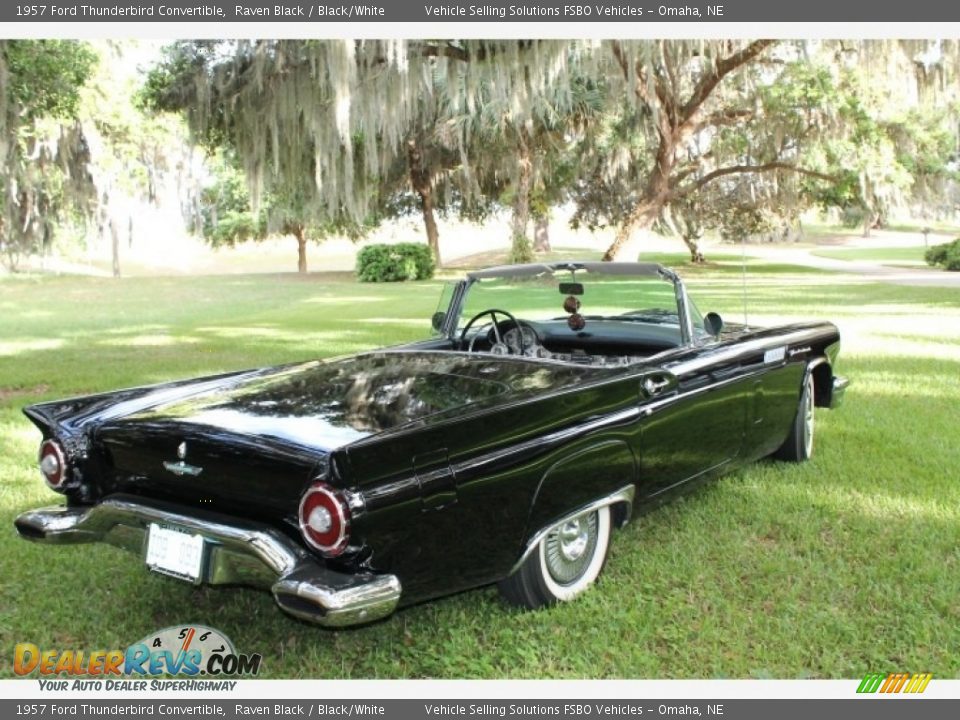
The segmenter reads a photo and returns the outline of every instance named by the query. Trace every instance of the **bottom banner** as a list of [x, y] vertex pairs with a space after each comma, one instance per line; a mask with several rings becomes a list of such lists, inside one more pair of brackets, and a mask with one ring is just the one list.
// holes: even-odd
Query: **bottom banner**
[[579, 720], [616, 717], [649, 718], [678, 717], [710, 717], [739, 720], [820, 720], [832, 718], [881, 720], [899, 718], [922, 720], [960, 717], [960, 699], [890, 699], [863, 696], [847, 700], [810, 700], [742, 699], [717, 701], [655, 700], [593, 701], [510, 700], [440, 701], [407, 699], [367, 701], [338, 700], [188, 701], [163, 699], [128, 701], [92, 700], [33, 702], [0, 699], [0, 718], [68, 718], [72, 720], [107, 717], [215, 717], [232, 719], [256, 717], [270, 719], [331, 718], [413, 720], [474, 717], [485, 720], [510, 717], [519, 720], [537, 720], [541, 718], [575, 718]]

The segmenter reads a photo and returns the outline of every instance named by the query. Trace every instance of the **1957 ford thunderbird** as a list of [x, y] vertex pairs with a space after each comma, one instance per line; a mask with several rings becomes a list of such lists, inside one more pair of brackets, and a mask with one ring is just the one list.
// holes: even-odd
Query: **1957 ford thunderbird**
[[22, 538], [49, 543], [105, 542], [140, 552], [148, 568], [189, 582], [249, 585], [269, 589], [282, 609], [298, 618], [333, 627], [374, 621], [404, 605], [496, 582], [509, 602], [532, 608], [573, 598], [594, 582], [603, 566], [612, 531], [632, 515], [709, 478], [765, 456], [804, 462], [813, 452], [815, 406], [836, 407], [848, 383], [833, 373], [840, 343], [836, 326], [822, 321], [763, 329], [723, 323], [716, 313], [699, 314], [676, 273], [651, 263], [562, 262], [487, 269], [447, 286], [428, 340], [345, 358], [293, 364], [33, 405], [24, 411], [42, 432], [39, 467], [49, 487], [65, 495], [65, 505], [26, 511], [14, 521]]

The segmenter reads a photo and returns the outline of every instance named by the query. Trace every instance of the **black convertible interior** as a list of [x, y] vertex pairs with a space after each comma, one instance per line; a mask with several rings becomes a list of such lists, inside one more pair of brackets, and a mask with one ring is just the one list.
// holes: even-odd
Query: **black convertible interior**
[[448, 286], [433, 317], [434, 330], [446, 337], [430, 343], [431, 347], [465, 352], [528, 357], [599, 366], [632, 364], [681, 347], [695, 334], [706, 331], [703, 321], [684, 295], [680, 278], [655, 263], [570, 262], [502, 266], [469, 273], [467, 280]]
[[682, 344], [680, 330], [676, 316], [659, 310], [639, 311], [625, 315], [610, 317], [586, 315], [581, 317], [582, 322], [572, 323], [567, 316], [534, 322], [515, 317], [508, 312], [492, 309], [475, 315], [460, 331], [456, 350], [521, 356], [597, 365], [618, 365], [629, 364], [678, 347]]

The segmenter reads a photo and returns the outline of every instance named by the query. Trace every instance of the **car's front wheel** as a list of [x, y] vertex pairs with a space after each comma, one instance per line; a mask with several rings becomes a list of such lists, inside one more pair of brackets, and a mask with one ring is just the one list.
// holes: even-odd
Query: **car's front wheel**
[[611, 509], [605, 506], [582, 514], [552, 526], [519, 568], [499, 584], [501, 594], [510, 603], [532, 609], [562, 601], [569, 601], [586, 590], [599, 576], [606, 559], [611, 531]]
[[791, 426], [790, 432], [784, 443], [773, 456], [779, 459], [794, 462], [802, 462], [808, 460], [813, 455], [815, 391], [813, 374], [808, 372], [803, 388], [797, 413]]

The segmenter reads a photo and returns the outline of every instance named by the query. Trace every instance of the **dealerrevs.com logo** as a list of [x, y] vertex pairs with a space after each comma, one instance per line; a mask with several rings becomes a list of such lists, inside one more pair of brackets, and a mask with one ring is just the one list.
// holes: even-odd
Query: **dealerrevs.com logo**
[[[102, 689], [139, 690], [146, 689], [145, 682], [112, 681], [109, 679], [124, 676], [130, 678], [183, 677], [194, 678], [201, 676], [216, 678], [239, 676], [255, 676], [260, 672], [262, 655], [237, 653], [231, 641], [216, 629], [200, 625], [170, 626], [150, 635], [124, 649], [95, 650], [46, 648], [28, 642], [16, 644], [14, 652], [14, 671], [19, 677], [33, 674], [52, 679], [44, 684], [46, 689], [63, 689], [98, 690]], [[69, 679], [51, 680], [65, 675]]]

